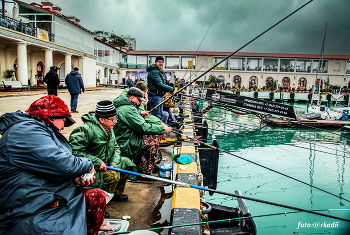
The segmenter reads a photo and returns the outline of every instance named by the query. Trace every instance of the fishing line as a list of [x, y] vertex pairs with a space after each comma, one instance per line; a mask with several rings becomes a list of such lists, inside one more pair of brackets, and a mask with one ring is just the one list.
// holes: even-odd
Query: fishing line
[[343, 200], [350, 202], [350, 200], [346, 199], [327, 191], [302, 181], [275, 170], [252, 161], [229, 152], [225, 150], [218, 148], [212, 145], [199, 140], [192, 137], [187, 136], [182, 133], [174, 131], [173, 132], [181, 135], [187, 138], [205, 145], [212, 148], [216, 149], [225, 153], [236, 157], [261, 167], [266, 169], [284, 176], [309, 186], [319, 190]]
[[[196, 52], [193, 57], [194, 60], [195, 58], [195, 57], [197, 54], [206, 36], [210, 29], [218, 14], [222, 6], [225, 1], [226, 0], [223, 0], [218, 10], [211, 23], [204, 36], [198, 47]], [[189, 66], [187, 66], [187, 69], [183, 77], [185, 77], [189, 69]], [[203, 68], [202, 67], [198, 69], [196, 73], [200, 70], [199, 69]], [[191, 76], [188, 78], [191, 79]]]
[[[333, 132], [327, 131], [327, 130], [312, 126], [311, 126], [304, 124], [303, 124], [299, 122], [293, 122], [289, 120], [284, 120], [287, 122], [294, 125], [298, 125], [301, 126], [306, 127], [320, 131], [321, 131], [334, 135], [339, 136], [339, 134]], [[212, 101], [211, 99], [192, 97], [192, 98], [196, 100], [196, 99], [207, 101]], [[350, 137], [343, 136], [343, 138], [350, 139]], [[232, 107], [232, 109], [236, 109], [238, 108]], [[337, 122], [335, 123], [339, 123], [341, 122]], [[231, 108], [230, 106], [229, 108]], [[250, 110], [249, 112], [251, 112]]]
[[[248, 137], [256, 139], [270, 142], [275, 143], [276, 143], [293, 147], [301, 148], [303, 149], [310, 150], [310, 148], [305, 147], [296, 145], [288, 144], [289, 143], [284, 143], [272, 140], [268, 140], [263, 138], [256, 137], [252, 135], [249, 135], [237, 133], [226, 131], [216, 129], [208, 127], [208, 129], [211, 129], [216, 131], [223, 132], [228, 134], [232, 134], [241, 136]], [[333, 153], [327, 152], [320, 150], [314, 150], [323, 153], [324, 153], [336, 156], [338, 157], [339, 156]], [[292, 140], [294, 139], [292, 138], [286, 137], [284, 138], [288, 138]], [[342, 156], [340, 157], [350, 158], [350, 157]], [[338, 150], [336, 149], [331, 149], [336, 151]], [[284, 137], [280, 135], [278, 135], [281, 137]]]
[[204, 72], [198, 77], [170, 96], [162, 102], [156, 106], [152, 109], [149, 111], [151, 112], [158, 108], [158, 107], [162, 105], [167, 101], [173, 97], [178, 93], [186, 88], [209, 72], [222, 63], [228, 59], [242, 49], [257, 39], [276, 26], [294, 14], [303, 8], [307, 5], [311, 3], [314, 0], [310, 0], [294, 11], [282, 19], [266, 30], [254, 38], [244, 45], [234, 52], [227, 56], [222, 60], [216, 64], [214, 65], [206, 71]]
[[[107, 235], [118, 234], [127, 234], [132, 232], [141, 231], [147, 231], [154, 230], [167, 229], [179, 227], [183, 227], [197, 225], [207, 224], [218, 223], [222, 222], [240, 220], [254, 218], [266, 217], [279, 215], [283, 215], [287, 216], [289, 214], [301, 213], [301, 211], [292, 211], [288, 212], [285, 212], [269, 214], [262, 215], [250, 216], [234, 218], [218, 220], [210, 221], [204, 221], [196, 223], [185, 224], [179, 225], [172, 225], [160, 227], [151, 228], [147, 229], [138, 230], [122, 232], [107, 233], [103, 233]], [[326, 209], [322, 210], [310, 210], [313, 211], [330, 211]]]
[[282, 204], [273, 202], [245, 196], [238, 194], [230, 193], [217, 190], [204, 187], [195, 185], [188, 184], [180, 181], [171, 180], [144, 174], [126, 170], [112, 167], [106, 166], [107, 170], [111, 170], [133, 175], [141, 177], [155, 180], [173, 184], [184, 187], [197, 189], [200, 190], [213, 192], [224, 195], [231, 196], [238, 198], [241, 198], [246, 200], [250, 200], [258, 202], [276, 206], [305, 212], [318, 215], [336, 219], [348, 222], [350, 222], [350, 220], [348, 219], [338, 217], [325, 214], [314, 211], [304, 209], [292, 206]]

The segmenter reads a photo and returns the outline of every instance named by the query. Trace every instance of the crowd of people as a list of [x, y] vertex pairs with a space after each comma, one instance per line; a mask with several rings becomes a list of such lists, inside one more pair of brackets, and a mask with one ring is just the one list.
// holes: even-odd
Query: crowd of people
[[97, 234], [106, 216], [106, 196], [114, 195], [111, 200], [125, 202], [129, 196], [123, 193], [129, 175], [117, 171], [107, 170], [106, 166], [149, 174], [154, 172], [155, 164], [159, 162], [159, 146], [161, 139], [173, 129], [168, 124], [177, 123], [171, 109], [175, 104], [171, 98], [163, 109], [163, 96], [169, 97], [176, 92], [174, 84], [167, 85], [166, 77], [163, 70], [163, 57], [157, 57], [155, 64], [148, 67], [147, 85], [144, 81], [139, 81], [132, 87], [128, 87], [112, 101], [106, 100], [97, 103], [94, 111], [81, 116], [83, 123], [74, 129], [67, 140], [60, 132], [65, 128], [74, 124], [71, 113], [76, 112], [78, 95], [85, 90], [77, 67], [67, 76], [65, 81], [71, 95], [71, 110], [57, 94], [58, 84], [57, 67], [52, 67], [47, 76], [47, 82], [52, 81], [52, 86], [48, 87], [48, 95], [33, 102], [27, 110], [3, 114], [0, 119], [0, 169], [2, 173], [0, 177], [0, 202], [2, 206], [0, 213], [0, 234]]

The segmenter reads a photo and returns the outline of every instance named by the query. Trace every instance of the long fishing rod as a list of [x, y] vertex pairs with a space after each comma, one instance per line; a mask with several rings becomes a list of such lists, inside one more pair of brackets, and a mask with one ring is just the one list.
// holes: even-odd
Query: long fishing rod
[[174, 133], [179, 134], [189, 139], [202, 144], [220, 151], [225, 153], [236, 157], [240, 159], [256, 165], [271, 171], [284, 176], [288, 178], [292, 179], [306, 185], [314, 188], [331, 195], [344, 200], [350, 202], [350, 200], [344, 198], [332, 193], [317, 187], [309, 184], [303, 181], [299, 180], [295, 178], [273, 169], [262, 165], [260, 164], [247, 159], [239, 156], [227, 151], [220, 148], [218, 148], [212, 145], [199, 140], [192, 137], [187, 136], [182, 133], [174, 131], [173, 130]]
[[[197, 54], [206, 36], [210, 29], [218, 14], [221, 9], [221, 6], [222, 8], [224, 2], [226, 1], [224, 0], [223, 0], [218, 10], [211, 23], [204, 36], [198, 47], [196, 52], [193, 56], [193, 59], [195, 59], [195, 57]], [[188, 71], [190, 66], [188, 66], [186, 71], [183, 77], [185, 77]], [[200, 68], [198, 68], [198, 70], [194, 73], [197, 73], [198, 72]], [[191, 76], [190, 74], [190, 78], [191, 80]]]
[[227, 56], [219, 62], [210, 68], [192, 81], [176, 92], [170, 96], [162, 102], [152, 109], [149, 111], [151, 112], [158, 108], [160, 106], [173, 97], [178, 93], [182, 91], [196, 81], [212, 70], [219, 65], [225, 61], [251, 43], [257, 39], [276, 26], [294, 14], [300, 10], [313, 1], [314, 0], [311, 0], [309, 1], [294, 11], [282, 19], [266, 30], [241, 47], [234, 52]]
[[[148, 231], [152, 230], [169, 229], [179, 227], [184, 227], [197, 225], [210, 224], [224, 222], [228, 221], [229, 222], [238, 220], [242, 220], [256, 218], [266, 217], [279, 215], [283, 215], [287, 216], [287, 214], [290, 214], [301, 213], [301, 211], [291, 211], [289, 212], [285, 212], [268, 214], [252, 216], [238, 217], [233, 218], [225, 219], [210, 221], [203, 221], [195, 223], [184, 224], [178, 225], [172, 225], [160, 227], [156, 227], [147, 229], [138, 230], [121, 232], [105, 233], [103, 233], [107, 235], [112, 234], [127, 234], [138, 231]], [[326, 209], [322, 209], [324, 210], [311, 210], [314, 211], [329, 211]]]
[[[294, 125], [297, 125], [310, 128], [310, 129], [314, 129], [320, 131], [321, 131], [334, 135], [339, 136], [339, 134], [316, 127], [305, 124], [303, 124], [299, 122], [293, 122], [290, 120], [284, 120], [287, 122]], [[201, 98], [195, 97], [191, 97], [196, 100], [212, 101], [211, 99]], [[343, 138], [350, 139], [350, 137], [344, 136], [343, 137]], [[232, 107], [232, 109], [237, 109], [234, 107]], [[251, 112], [250, 110], [249, 112]]]
[[155, 180], [173, 184], [185, 187], [192, 188], [200, 190], [213, 192], [224, 195], [231, 196], [238, 198], [241, 198], [246, 200], [250, 200], [263, 203], [286, 208], [309, 213], [327, 217], [336, 219], [348, 222], [350, 222], [350, 220], [348, 219], [343, 218], [325, 214], [313, 211], [300, 208], [292, 206], [281, 204], [263, 200], [245, 196], [232, 193], [225, 192], [208, 188], [200, 186], [188, 184], [183, 182], [166, 179], [153, 176], [135, 172], [130, 171], [122, 169], [106, 166], [107, 170], [111, 170], [133, 175], [141, 177]]
[[[282, 144], [294, 147], [306, 149], [308, 150], [309, 148], [291, 144], [283, 143], [277, 141], [269, 140], [262, 138], [256, 137], [252, 135], [250, 135], [239, 133], [235, 133], [224, 130], [226, 131], [223, 131], [221, 130], [208, 127], [208, 129], [213, 129], [216, 131], [222, 132], [230, 134], [238, 135], [242, 136], [249, 137], [257, 139], [266, 141], [271, 142]], [[196, 116], [192, 116], [192, 117], [201, 119], [206, 120], [217, 122], [230, 126], [239, 126], [239, 127], [241, 126], [235, 123], [222, 121], [220, 120], [212, 119], [205, 117]], [[324, 153], [332, 155], [337, 156], [336, 154], [320, 150], [315, 150], [315, 151]], [[249, 127], [245, 129], [252, 131], [257, 130]], [[285, 138], [293, 140], [293, 138], [289, 137], [285, 137]], [[337, 151], [337, 149], [331, 148], [328, 149]], [[320, 146], [324, 147], [322, 145], [316, 144], [316, 146]], [[350, 158], [350, 157], [343, 156], [341, 157], [349, 158]], [[202, 126], [198, 126], [196, 127], [200, 127]]]
[[[243, 134], [239, 133], [237, 133], [221, 130], [208, 127], [208, 129], [212, 129], [216, 131], [223, 132], [229, 134], [233, 134], [235, 135], [247, 137], [256, 139], [270, 142], [274, 143], [281, 144], [289, 146], [303, 149], [310, 150], [309, 148], [301, 146], [285, 143], [280, 142], [272, 140], [268, 140], [263, 138], [256, 137], [252, 135]], [[318, 152], [327, 154], [337, 156], [336, 154], [320, 150], [313, 150]], [[350, 158], [350, 157], [342, 156], [342, 157], [346, 158]], [[284, 137], [287, 138], [292, 139], [294, 138]], [[335, 150], [337, 149], [333, 149], [331, 150]]]

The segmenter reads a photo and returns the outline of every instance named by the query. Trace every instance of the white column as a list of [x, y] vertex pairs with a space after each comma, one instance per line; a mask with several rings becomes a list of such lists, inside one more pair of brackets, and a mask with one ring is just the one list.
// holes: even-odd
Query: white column
[[51, 66], [53, 66], [53, 53], [52, 55], [53, 50], [51, 49], [46, 49], [45, 52], [45, 65], [44, 72], [43, 76], [45, 76], [47, 72], [49, 72]]
[[27, 57], [27, 44], [23, 42], [21, 42], [17, 44], [17, 73], [18, 77], [17, 79], [22, 82], [22, 85], [28, 85], [28, 73], [27, 62], [28, 64]]
[[7, 48], [4, 48], [5, 56], [5, 70], [13, 69], [13, 61], [11, 64], [11, 60], [10, 53], [11, 49]]
[[84, 61], [84, 57], [78, 57], [78, 64], [79, 72], [81, 75], [84, 81], [84, 66], [83, 68]]
[[68, 73], [69, 74], [71, 71], [71, 54], [67, 53], [66, 55], [65, 53], [65, 73], [64, 77], [66, 77]]
[[30, 53], [30, 84], [31, 86], [36, 85], [36, 77], [35, 79], [36, 71], [36, 66], [34, 58], [35, 57], [35, 53]]

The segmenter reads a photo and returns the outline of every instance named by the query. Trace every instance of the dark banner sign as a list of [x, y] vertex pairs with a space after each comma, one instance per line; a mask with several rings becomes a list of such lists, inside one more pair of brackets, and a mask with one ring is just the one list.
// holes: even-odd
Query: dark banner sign
[[289, 118], [296, 119], [296, 117], [293, 106], [278, 103], [264, 100], [260, 99], [247, 97], [234, 94], [231, 94], [226, 92], [207, 89], [206, 100], [212, 100], [212, 102], [218, 104], [222, 104], [226, 106], [243, 108], [248, 110], [261, 112], [264, 113], [268, 113]]

